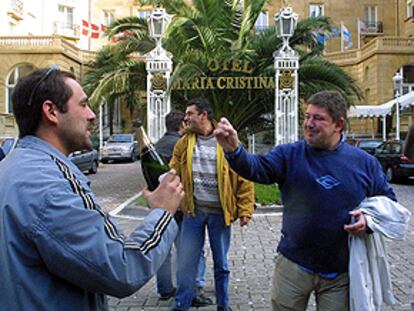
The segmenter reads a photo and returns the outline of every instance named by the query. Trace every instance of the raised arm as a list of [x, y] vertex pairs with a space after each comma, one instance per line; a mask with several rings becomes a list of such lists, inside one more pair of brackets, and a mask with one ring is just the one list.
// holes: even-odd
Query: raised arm
[[276, 152], [273, 150], [265, 155], [256, 155], [248, 153], [241, 145], [237, 132], [226, 118], [221, 118], [214, 132], [215, 135], [218, 142], [222, 147], [226, 155], [226, 157], [232, 169], [239, 175], [248, 180], [265, 184], [269, 184], [277, 182], [277, 176], [279, 176], [276, 171], [277, 169], [281, 168], [281, 157], [280, 153]]
[[225, 152], [228, 153], [234, 152], [236, 150], [240, 143], [237, 132], [226, 118], [222, 117], [224, 118], [221, 118], [219, 123], [214, 131], [214, 135], [215, 135], [218, 142], [222, 147]]

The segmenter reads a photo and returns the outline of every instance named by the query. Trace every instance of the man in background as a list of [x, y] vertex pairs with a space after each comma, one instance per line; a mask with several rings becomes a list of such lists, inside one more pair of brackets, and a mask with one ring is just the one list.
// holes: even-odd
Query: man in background
[[218, 311], [226, 311], [231, 310], [228, 294], [228, 288], [230, 272], [228, 266], [228, 255], [231, 239], [231, 223], [240, 218], [240, 226], [247, 225], [252, 217], [254, 206], [254, 191], [253, 184], [237, 175], [234, 171], [230, 169], [224, 157], [223, 149], [218, 145], [213, 132], [215, 127], [215, 123], [212, 118], [212, 110], [208, 101], [203, 98], [195, 98], [188, 102], [184, 119], [188, 128], [187, 133], [177, 142], [170, 163], [170, 167], [176, 170], [181, 179], [186, 196], [180, 207], [184, 214], [180, 235], [180, 242], [178, 254], [178, 289], [173, 310], [188, 310], [195, 295], [194, 291], [198, 264], [201, 251], [204, 245], [206, 227], [209, 237], [210, 247], [213, 255], [216, 302]]
[[[166, 115], [165, 119], [167, 132], [159, 139], [155, 145], [156, 151], [169, 162], [171, 160], [174, 147], [177, 142], [184, 133], [185, 132], [184, 113], [179, 111], [172, 111]], [[157, 283], [157, 291], [161, 300], [167, 300], [175, 296], [176, 290], [173, 284], [172, 275], [172, 257], [170, 252], [163, 264], [161, 266], [156, 275]], [[212, 304], [212, 300], [204, 294], [203, 288], [205, 287], [205, 276], [206, 260], [204, 254], [204, 250], [202, 250], [197, 270], [196, 287], [196, 295], [193, 299], [192, 306], [198, 307], [205, 306]], [[182, 220], [182, 212], [177, 210], [176, 219]], [[177, 236], [175, 243], [177, 251], [179, 247], [179, 236]], [[178, 221], [179, 228], [181, 224], [180, 221]]]

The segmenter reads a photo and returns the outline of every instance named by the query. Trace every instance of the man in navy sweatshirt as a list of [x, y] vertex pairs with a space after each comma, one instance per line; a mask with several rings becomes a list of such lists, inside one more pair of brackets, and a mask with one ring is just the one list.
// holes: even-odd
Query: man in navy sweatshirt
[[314, 292], [319, 311], [337, 311], [348, 310], [348, 263], [349, 257], [347, 241], [348, 233], [360, 236], [368, 230], [364, 215], [358, 210], [354, 210], [364, 198], [377, 195], [384, 195], [396, 201], [394, 192], [389, 185], [378, 161], [367, 153], [343, 142], [342, 133], [347, 117], [347, 106], [345, 100], [338, 92], [322, 91], [311, 96], [308, 100], [303, 125], [304, 140], [289, 144], [277, 146], [265, 155], [254, 155], [247, 152], [240, 143], [237, 133], [227, 119], [222, 118], [215, 132], [216, 138], [223, 148], [230, 166], [244, 178], [257, 182], [267, 184], [277, 183], [280, 189], [284, 207], [281, 237], [278, 245], [271, 300], [273, 310], [306, 310], [310, 294]]

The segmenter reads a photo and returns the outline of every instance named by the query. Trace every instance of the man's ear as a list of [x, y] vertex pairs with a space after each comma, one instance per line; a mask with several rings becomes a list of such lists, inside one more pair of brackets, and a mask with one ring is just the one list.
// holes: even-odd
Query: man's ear
[[338, 132], [344, 131], [343, 130], [345, 127], [346, 122], [345, 118], [341, 117], [336, 124], [335, 128], [336, 128]]
[[202, 119], [206, 119], [207, 121], [208, 117], [208, 113], [205, 111], [203, 111], [200, 115], [204, 118]]
[[58, 121], [58, 110], [54, 103], [52, 101], [48, 100], [47, 100], [43, 102], [42, 107], [42, 115], [45, 120], [51, 123], [56, 124]]

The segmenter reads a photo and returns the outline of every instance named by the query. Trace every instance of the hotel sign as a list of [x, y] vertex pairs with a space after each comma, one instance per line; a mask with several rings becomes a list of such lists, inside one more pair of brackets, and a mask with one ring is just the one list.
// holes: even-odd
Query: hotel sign
[[212, 77], [206, 76], [197, 77], [186, 80], [180, 79], [175, 80], [172, 85], [172, 90], [190, 90], [213, 89], [217, 89], [221, 90], [226, 89], [275, 89], [274, 77], [254, 76], [249, 76], [253, 71], [250, 61], [235, 60], [221, 64], [215, 60], [210, 60], [208, 64], [208, 69], [212, 72], [222, 71], [220, 72], [232, 71], [230, 72], [241, 74], [240, 76], [216, 76]]

